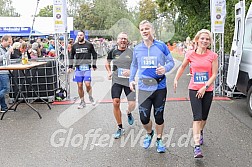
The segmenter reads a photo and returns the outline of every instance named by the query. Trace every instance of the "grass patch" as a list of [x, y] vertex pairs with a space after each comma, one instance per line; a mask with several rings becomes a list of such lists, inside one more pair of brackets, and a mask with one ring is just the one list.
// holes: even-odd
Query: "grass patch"
[[174, 58], [180, 61], [183, 61], [184, 57], [184, 54], [180, 54], [176, 52], [171, 52], [173, 58]]

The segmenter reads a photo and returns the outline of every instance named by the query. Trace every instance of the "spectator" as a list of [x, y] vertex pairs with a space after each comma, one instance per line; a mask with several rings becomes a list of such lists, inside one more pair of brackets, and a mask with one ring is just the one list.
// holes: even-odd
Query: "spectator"
[[50, 45], [49, 43], [48, 51], [52, 50], [53, 48], [55, 51], [55, 41], [54, 40], [50, 40]]
[[[0, 73], [0, 98], [1, 112], [6, 112], [8, 109], [8, 107], [5, 101], [5, 95], [9, 92], [10, 88], [9, 73], [9, 71], [7, 70], [1, 70]], [[5, 61], [9, 59], [12, 52], [13, 52], [13, 48], [11, 47], [10, 47], [12, 43], [12, 37], [8, 35], [4, 35], [1, 39], [0, 56], [0, 66], [2, 66], [7, 62]]]
[[13, 59], [17, 59], [21, 58], [22, 54], [20, 51], [21, 44], [18, 42], [14, 42], [13, 47], [13, 53], [12, 53], [10, 58]]
[[55, 57], [56, 56], [55, 51], [56, 50], [52, 49], [48, 52], [48, 56], [51, 57]]

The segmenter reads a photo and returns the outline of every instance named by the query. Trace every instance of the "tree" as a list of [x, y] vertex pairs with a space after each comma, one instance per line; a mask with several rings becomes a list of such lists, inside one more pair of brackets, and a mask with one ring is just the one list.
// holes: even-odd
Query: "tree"
[[[125, 21], [127, 22], [132, 20], [133, 16], [129, 11], [127, 8], [127, 0], [95, 0], [92, 2], [87, 2], [83, 3], [77, 11], [77, 13], [74, 18], [75, 19], [74, 26], [77, 29], [96, 30], [98, 31], [91, 31], [90, 35], [105, 36], [111, 36], [115, 37], [117, 34], [116, 26], [119, 29], [125, 25]], [[127, 31], [127, 28], [123, 30]]]
[[157, 19], [158, 11], [157, 12], [157, 7], [158, 7], [156, 3], [151, 0], [142, 0], [140, 1], [139, 14], [139, 22], [143, 20], [147, 20], [151, 22], [152, 22]]
[[97, 26], [98, 29], [108, 29], [112, 27], [117, 21], [124, 18], [128, 19], [130, 18], [130, 14], [127, 8], [127, 0], [119, 0], [121, 1], [115, 0], [94, 0], [94, 8], [93, 12], [96, 13], [94, 14], [100, 18], [98, 23]]
[[42, 9], [40, 9], [39, 14], [38, 12], [37, 17], [53, 17], [53, 5], [48, 6], [50, 5], [48, 5]]
[[[163, 12], [168, 12], [172, 10], [175, 6], [178, 10], [179, 15], [174, 21], [176, 29], [176, 35], [174, 36], [178, 37], [180, 33], [181, 34], [185, 34], [184, 41], [186, 36], [190, 36], [192, 39], [198, 30], [205, 28], [210, 30], [211, 29], [210, 6], [210, 0], [157, 0], [157, 2], [159, 6]], [[225, 46], [225, 52], [229, 53], [231, 48], [233, 35], [234, 31], [234, 22], [235, 18], [234, 13], [234, 5], [239, 1], [235, 0], [226, 0], [226, 8], [227, 14], [226, 12], [225, 31], [225, 43], [224, 48]], [[249, 3], [248, 1], [245, 6], [249, 6], [250, 1]]]
[[73, 17], [77, 15], [80, 8], [82, 4], [89, 3], [90, 3], [91, 0], [68, 0], [68, 15], [71, 17]]
[[0, 16], [4, 17], [15, 16], [20, 16], [20, 14], [18, 14], [15, 10], [12, 5], [12, 0], [0, 0]]
[[91, 3], [85, 3], [80, 6], [79, 10], [77, 10], [77, 14], [74, 18], [75, 22], [74, 23], [74, 27], [75, 29], [84, 30], [89, 30], [96, 29], [97, 26], [96, 23], [99, 18], [93, 13], [93, 7]]

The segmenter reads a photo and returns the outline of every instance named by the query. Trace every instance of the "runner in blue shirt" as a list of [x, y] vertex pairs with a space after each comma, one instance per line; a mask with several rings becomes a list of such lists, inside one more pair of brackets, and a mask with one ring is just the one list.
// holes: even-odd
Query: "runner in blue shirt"
[[171, 70], [174, 66], [174, 61], [167, 46], [162, 42], [154, 39], [154, 29], [152, 24], [149, 21], [145, 20], [139, 24], [140, 33], [143, 41], [134, 48], [133, 54], [133, 58], [130, 70], [131, 71], [129, 80], [130, 84], [130, 89], [135, 92], [135, 84], [136, 86], [135, 76], [138, 71], [138, 87], [139, 91], [138, 98], [140, 118], [144, 128], [147, 132], [146, 136], [144, 140], [143, 147], [147, 149], [150, 146], [154, 133], [152, 129], [152, 122], [150, 119], [151, 109], [153, 105], [154, 109], [154, 114], [156, 126], [157, 139], [156, 144], [157, 148], [157, 152], [161, 153], [165, 152], [166, 148], [162, 142], [162, 136], [164, 124], [163, 114], [165, 105], [167, 91], [166, 84], [166, 78], [165, 73]]

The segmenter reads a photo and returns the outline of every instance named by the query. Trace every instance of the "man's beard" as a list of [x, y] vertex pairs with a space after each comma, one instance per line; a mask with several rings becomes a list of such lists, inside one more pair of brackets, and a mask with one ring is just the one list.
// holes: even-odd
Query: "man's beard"
[[78, 42], [83, 42], [84, 40], [84, 38], [82, 38], [80, 39], [79, 37]]
[[125, 44], [120, 44], [120, 47], [124, 48], [128, 46]]

